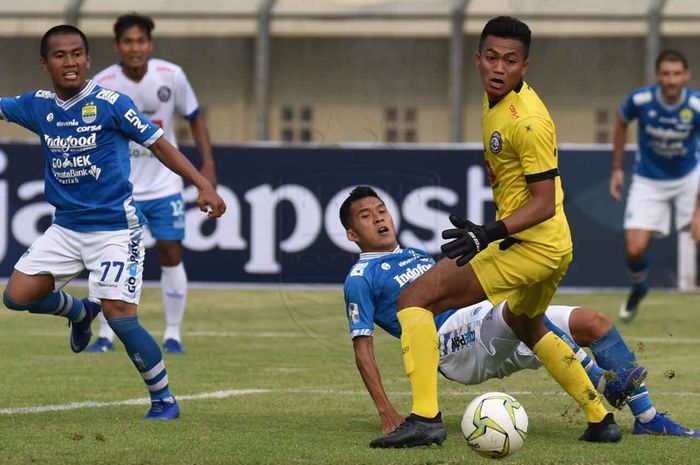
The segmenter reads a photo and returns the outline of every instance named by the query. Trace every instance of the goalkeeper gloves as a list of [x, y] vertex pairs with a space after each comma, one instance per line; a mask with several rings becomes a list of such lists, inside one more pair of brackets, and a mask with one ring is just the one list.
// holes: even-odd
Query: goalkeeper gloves
[[442, 239], [454, 239], [442, 245], [441, 250], [448, 258], [453, 259], [457, 258], [457, 265], [462, 266], [469, 262], [478, 253], [486, 249], [490, 242], [507, 237], [508, 233], [506, 226], [501, 220], [489, 222], [481, 226], [475, 224], [468, 220], [453, 214], [449, 217], [450, 222], [455, 226], [455, 229], [447, 229], [442, 232]]

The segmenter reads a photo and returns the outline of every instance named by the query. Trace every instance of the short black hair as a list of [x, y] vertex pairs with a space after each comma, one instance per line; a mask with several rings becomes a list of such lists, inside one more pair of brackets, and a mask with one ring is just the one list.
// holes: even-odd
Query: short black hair
[[40, 44], [40, 57], [46, 60], [48, 57], [48, 42], [51, 37], [55, 35], [67, 35], [72, 34], [80, 36], [84, 45], [86, 54], [89, 54], [89, 44], [85, 35], [81, 30], [74, 26], [66, 24], [62, 24], [53, 27], [46, 31], [42, 37]]
[[680, 51], [673, 49], [666, 49], [659, 53], [656, 59], [655, 64], [655, 69], [658, 71], [662, 62], [679, 62], [683, 64], [684, 69], [688, 70], [688, 62], [685, 56]]
[[368, 186], [357, 186], [350, 192], [348, 196], [342, 204], [339, 213], [340, 220], [345, 229], [350, 229], [351, 225], [351, 217], [350, 213], [352, 204], [357, 201], [369, 197], [374, 197], [380, 200], [381, 199], [374, 189]]
[[492, 36], [515, 39], [521, 42], [524, 47], [525, 58], [528, 58], [530, 49], [531, 39], [531, 32], [528, 25], [516, 18], [509, 16], [500, 16], [490, 19], [482, 30], [479, 43], [479, 53], [482, 49], [487, 36]]
[[151, 33], [155, 26], [154, 22], [150, 17], [133, 12], [119, 16], [115, 22], [113, 28], [115, 40], [117, 43], [119, 41], [126, 30], [135, 26], [142, 30], [147, 36], [150, 41], [151, 37]]

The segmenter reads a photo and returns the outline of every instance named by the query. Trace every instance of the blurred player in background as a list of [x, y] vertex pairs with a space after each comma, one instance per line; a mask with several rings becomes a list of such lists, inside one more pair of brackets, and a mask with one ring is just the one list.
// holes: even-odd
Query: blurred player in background
[[623, 158], [628, 125], [633, 119], [638, 119], [638, 149], [634, 171], [627, 201], [624, 222], [627, 266], [632, 285], [632, 289], [620, 308], [619, 314], [622, 322], [629, 322], [635, 317], [641, 301], [648, 292], [648, 277], [649, 261], [646, 254], [652, 236], [660, 237], [669, 235], [672, 207], [675, 211], [675, 224], [678, 231], [685, 230], [690, 226], [700, 175], [696, 155], [700, 122], [700, 94], [686, 86], [690, 78], [690, 72], [685, 56], [676, 50], [667, 50], [660, 53], [656, 60], [656, 73], [657, 83], [634, 90], [623, 103], [617, 116], [614, 131], [614, 144], [612, 173], [610, 181], [610, 194], [617, 200], [621, 200], [621, 190], [624, 186]]
[[480, 226], [453, 214], [449, 217], [455, 228], [443, 231], [443, 238], [453, 240], [441, 246], [447, 257], [402, 290], [398, 302], [402, 349], [405, 369], [412, 388], [413, 402], [411, 413], [397, 429], [371, 443], [372, 447], [409, 447], [428, 444], [445, 435], [438, 406], [437, 391], [437, 371], [439, 360], [437, 333], [433, 317], [449, 309], [464, 307], [487, 299], [493, 303], [506, 302], [505, 318], [515, 335], [531, 349], [555, 379], [583, 409], [589, 425], [579, 439], [592, 442], [617, 442], [622, 434], [611, 413], [607, 412], [582, 366], [568, 345], [546, 327], [544, 314], [572, 258], [572, 242], [563, 206], [563, 194], [558, 168], [555, 127], [546, 108], [535, 92], [523, 79], [528, 67], [531, 33], [528, 26], [515, 18], [500, 16], [489, 21], [483, 29], [475, 58], [484, 89], [482, 120], [485, 159], [497, 209], [497, 219]]
[[[357, 368], [380, 416], [382, 432], [387, 433], [397, 428], [404, 420], [391, 403], [383, 388], [380, 373], [374, 356], [373, 339], [375, 323], [397, 338], [402, 334], [397, 315], [397, 299], [401, 289], [433, 266], [435, 262], [427, 252], [414, 248], [400, 248], [392, 216], [374, 190], [366, 186], [358, 186], [349, 195], [340, 209], [340, 218], [349, 239], [357, 244], [362, 253], [346, 278], [344, 288], [345, 302]], [[607, 316], [595, 310], [577, 307], [549, 306], [546, 312], [549, 327], [571, 346], [597, 390], [616, 408], [621, 408], [627, 400], [635, 418], [634, 434], [659, 434], [700, 437], [700, 433], [682, 427], [655, 409], [643, 381], [646, 369], [637, 366], [635, 356]], [[468, 307], [444, 312], [434, 318], [438, 333], [440, 359], [438, 369], [446, 378], [467, 385], [474, 385], [496, 377], [501, 378], [523, 369], [538, 369], [542, 364], [528, 347], [519, 341], [504, 319], [504, 303], [494, 306], [486, 300]], [[599, 367], [578, 345], [590, 347]]]
[[[29, 248], [16, 264], [3, 295], [4, 303], [8, 309], [67, 317], [71, 326], [70, 348], [77, 353], [85, 349], [91, 338], [91, 321], [102, 309], [112, 329], [124, 344], [127, 353], [141, 375], [150, 393], [151, 406], [146, 419], [168, 420], [179, 417], [179, 408], [169, 389], [169, 381], [161, 351], [155, 340], [140, 324], [136, 314], [142, 286], [144, 216], [134, 202], [129, 181], [129, 140], [133, 140], [151, 149], [158, 159], [169, 168], [190, 180], [199, 190], [198, 205], [205, 211], [210, 208], [209, 217], [219, 217], [225, 210], [225, 205], [209, 181], [199, 173], [185, 157], [163, 137], [163, 130], [141, 114], [127, 96], [103, 88], [86, 78], [90, 63], [88, 40], [83, 33], [73, 26], [62, 25], [49, 29], [41, 39], [40, 63], [52, 80], [55, 92], [43, 90], [29, 92], [15, 98], [0, 98], [0, 118], [18, 124], [39, 135], [45, 158], [45, 198], [56, 209], [53, 224]], [[102, 301], [80, 300], [61, 289], [86, 268], [89, 272], [89, 295]]]
[[[185, 74], [179, 66], [164, 60], [150, 57], [154, 47], [152, 36], [154, 23], [150, 17], [135, 14], [126, 14], [118, 18], [114, 25], [114, 48], [120, 57], [121, 62], [110, 66], [96, 75], [94, 79], [101, 86], [119, 91], [129, 96], [134, 102], [139, 110], [164, 130], [164, 137], [177, 148], [174, 119], [178, 113], [188, 120], [191, 132], [202, 159], [201, 173], [216, 187], [216, 175], [209, 136], [203, 115], [200, 111], [197, 99]], [[182, 194], [183, 186], [182, 179], [159, 162], [149, 149], [137, 144], [131, 144], [130, 150], [132, 167], [130, 180], [134, 186], [134, 198], [148, 220], [148, 227], [156, 242], [161, 268], [161, 292], [166, 325], [163, 337], [163, 348], [166, 353], [184, 353], [181, 339], [181, 324], [185, 310], [188, 286], [186, 272], [182, 261], [185, 226], [185, 207]], [[101, 316], [99, 338], [86, 350], [94, 352], [112, 351], [114, 334]]]

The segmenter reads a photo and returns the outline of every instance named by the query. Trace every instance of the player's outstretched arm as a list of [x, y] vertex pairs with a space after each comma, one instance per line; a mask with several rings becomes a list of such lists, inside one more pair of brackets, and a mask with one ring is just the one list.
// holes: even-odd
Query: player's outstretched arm
[[620, 201], [622, 197], [621, 191], [624, 187], [624, 171], [623, 167], [624, 151], [624, 147], [626, 140], [627, 128], [627, 124], [618, 113], [615, 124], [613, 138], [613, 153], [612, 170], [609, 189], [612, 197], [616, 200]]
[[531, 199], [502, 220], [489, 222], [482, 226], [477, 225], [455, 215], [450, 215], [450, 221], [456, 228], [444, 230], [442, 234], [443, 239], [452, 239], [451, 241], [442, 245], [441, 249], [449, 259], [457, 259], [457, 265], [462, 266], [469, 262], [475, 255], [486, 248], [490, 242], [504, 238], [510, 234], [514, 234], [536, 225], [552, 217], [555, 213], [555, 179], [546, 179], [528, 184], [531, 195]]
[[403, 418], [395, 409], [389, 400], [382, 385], [380, 373], [374, 356], [372, 336], [358, 336], [353, 339], [353, 345], [357, 368], [370, 395], [374, 402], [381, 419], [381, 432], [388, 433], [395, 430], [402, 422]]
[[196, 169], [192, 164], [180, 151], [167, 141], [164, 137], [160, 137], [156, 142], [149, 147], [149, 148], [160, 161], [173, 172], [188, 180], [197, 187], [199, 192], [198, 199], [198, 204], [201, 211], [208, 212], [209, 218], [218, 218], [226, 211], [226, 205], [222, 198], [218, 195], [210, 182], [200, 173]]
[[202, 165], [200, 169], [200, 173], [209, 180], [212, 185], [216, 188], [217, 182], [214, 159], [212, 153], [212, 149], [208, 130], [207, 129], [204, 115], [200, 112], [190, 119], [189, 123], [191, 132], [197, 148], [202, 159]]

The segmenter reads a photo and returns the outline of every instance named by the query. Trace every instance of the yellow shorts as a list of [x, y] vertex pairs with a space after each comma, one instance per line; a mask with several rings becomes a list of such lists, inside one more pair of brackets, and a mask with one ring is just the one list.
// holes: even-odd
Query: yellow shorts
[[544, 313], [555, 293], [558, 285], [565, 274], [572, 259], [572, 251], [557, 256], [535, 245], [525, 242], [516, 243], [504, 250], [499, 249], [500, 240], [493, 243], [469, 262], [472, 267], [487, 297], [494, 305], [507, 300], [509, 308], [516, 315], [524, 314], [531, 317]]

